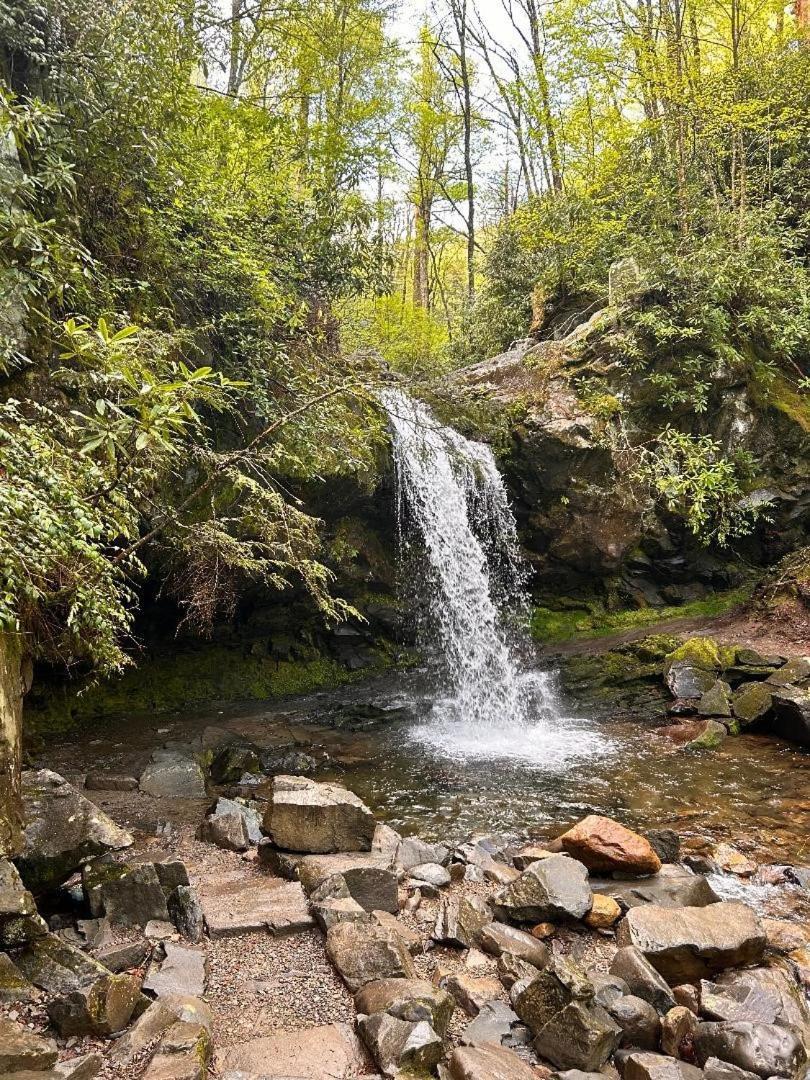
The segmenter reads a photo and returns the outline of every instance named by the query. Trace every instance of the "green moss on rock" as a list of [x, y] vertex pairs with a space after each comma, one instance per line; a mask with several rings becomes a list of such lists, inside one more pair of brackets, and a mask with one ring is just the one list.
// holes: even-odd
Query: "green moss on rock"
[[678, 661], [685, 661], [694, 667], [707, 671], [721, 671], [735, 664], [736, 652], [734, 647], [722, 646], [716, 641], [709, 637], [695, 637], [689, 639], [664, 658], [664, 672], [668, 671], [673, 664]]

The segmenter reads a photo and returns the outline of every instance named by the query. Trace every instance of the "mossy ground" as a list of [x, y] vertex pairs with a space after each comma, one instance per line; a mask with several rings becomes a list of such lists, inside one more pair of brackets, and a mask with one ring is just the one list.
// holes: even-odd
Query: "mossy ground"
[[753, 591], [750, 585], [714, 594], [709, 597], [676, 606], [637, 608], [608, 613], [600, 604], [558, 610], [542, 606], [535, 607], [531, 621], [531, 632], [534, 639], [540, 643], [551, 644], [577, 639], [595, 638], [637, 628], [652, 627], [661, 622], [681, 618], [712, 618], [725, 613], [747, 601]]

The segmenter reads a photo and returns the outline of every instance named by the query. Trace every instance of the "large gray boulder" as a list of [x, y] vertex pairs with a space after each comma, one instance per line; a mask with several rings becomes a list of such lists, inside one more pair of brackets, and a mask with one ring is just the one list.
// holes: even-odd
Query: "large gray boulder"
[[802, 1036], [806, 1044], [810, 1047], [810, 1009], [804, 994], [788, 968], [779, 966], [727, 971], [718, 976], [714, 983], [704, 980], [701, 984], [701, 1014], [709, 1020], [722, 1021], [736, 1021], [741, 1020], [792, 1027]]
[[530, 922], [581, 919], [590, 911], [593, 903], [593, 895], [588, 880], [588, 871], [582, 863], [563, 855], [554, 855], [546, 859], [533, 863], [514, 881], [495, 894], [494, 901], [496, 914], [505, 921]]
[[402, 938], [373, 922], [341, 922], [329, 928], [325, 945], [330, 959], [348, 987], [355, 991], [369, 983], [380, 979], [401, 978], [414, 979], [416, 975], [413, 960]]
[[706, 877], [695, 873], [681, 866], [665, 864], [658, 873], [647, 878], [631, 881], [623, 881], [606, 878], [591, 878], [590, 885], [595, 893], [609, 896], [616, 900], [624, 910], [644, 904], [652, 903], [664, 907], [700, 907], [719, 902], [719, 897], [712, 889]]
[[199, 799], [206, 797], [205, 777], [201, 767], [195, 758], [188, 752], [161, 749], [153, 752], [151, 760], [139, 779], [140, 790], [156, 798], [176, 798]]
[[57, 773], [44, 769], [23, 772], [22, 787], [25, 823], [23, 851], [15, 861], [24, 884], [36, 895], [61, 884], [75, 871], [100, 855], [132, 846], [133, 838], [129, 833], [118, 826], [102, 811]]
[[61, 995], [90, 984], [102, 976], [110, 974], [109, 970], [102, 964], [84, 952], [53, 934], [49, 934], [31, 942], [14, 955], [15, 964], [26, 978], [37, 987], [54, 995]]
[[8, 949], [21, 946], [47, 933], [47, 926], [38, 913], [33, 896], [25, 887], [15, 866], [8, 860], [0, 858], [0, 949]]
[[278, 847], [289, 851], [309, 853], [326, 853], [370, 850], [376, 827], [376, 822], [370, 810], [356, 795], [345, 788], [334, 784], [321, 784], [304, 777], [281, 775], [274, 778], [271, 798], [264, 816], [264, 830]]
[[699, 1063], [704, 1064], [709, 1058], [717, 1058], [764, 1078], [775, 1077], [793, 1078], [799, 1067], [806, 1061], [806, 1052], [798, 1035], [791, 1029], [775, 1025], [743, 1021], [736, 1022], [704, 1023], [699, 1025], [694, 1041], [695, 1052]]
[[766, 942], [765, 932], [755, 912], [747, 905], [737, 902], [723, 902], [705, 907], [665, 908], [653, 904], [631, 908], [617, 929], [617, 942], [620, 947], [631, 945], [637, 948], [666, 980], [673, 985], [694, 981], [730, 967], [756, 963], [762, 957]]
[[365, 911], [371, 912], [377, 910], [398, 913], [398, 887], [397, 876], [390, 868], [390, 858], [384, 854], [359, 852], [355, 853], [327, 855], [310, 855], [301, 859], [298, 868], [298, 876], [304, 891], [316, 902], [331, 897], [349, 896]]

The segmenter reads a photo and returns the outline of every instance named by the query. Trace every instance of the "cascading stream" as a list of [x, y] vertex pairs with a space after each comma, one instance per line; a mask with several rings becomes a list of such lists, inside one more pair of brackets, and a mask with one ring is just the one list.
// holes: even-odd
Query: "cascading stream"
[[593, 752], [599, 737], [568, 720], [563, 735], [549, 677], [526, 663], [531, 645], [519, 624], [528, 609], [525, 592], [526, 572], [520, 553], [515, 520], [504, 484], [490, 448], [440, 424], [426, 406], [398, 389], [390, 388], [381, 395], [391, 427], [401, 534], [412, 527], [424, 545], [425, 572], [420, 575], [424, 611], [421, 647], [433, 660], [438, 680], [430, 716], [414, 733], [420, 741], [455, 755], [537, 758], [542, 746], [542, 763], [547, 764]]

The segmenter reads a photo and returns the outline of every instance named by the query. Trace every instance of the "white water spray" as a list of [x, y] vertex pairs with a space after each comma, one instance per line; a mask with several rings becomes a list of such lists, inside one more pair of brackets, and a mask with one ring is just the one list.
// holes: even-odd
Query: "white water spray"
[[[524, 758], [545, 767], [557, 767], [574, 757], [591, 755], [603, 741], [576, 721], [566, 720], [562, 729], [548, 674], [530, 668], [527, 659], [531, 647], [525, 632], [518, 624], [528, 611], [525, 593], [526, 571], [520, 555], [515, 519], [491, 449], [439, 424], [428, 408], [398, 389], [388, 389], [382, 395], [391, 425], [400, 517], [414, 527], [422, 539], [427, 571], [422, 578], [425, 606], [428, 613], [421, 644], [433, 656], [440, 676], [430, 718], [415, 731], [418, 740], [456, 756]], [[514, 618], [508, 625], [504, 617], [507, 612]]]

